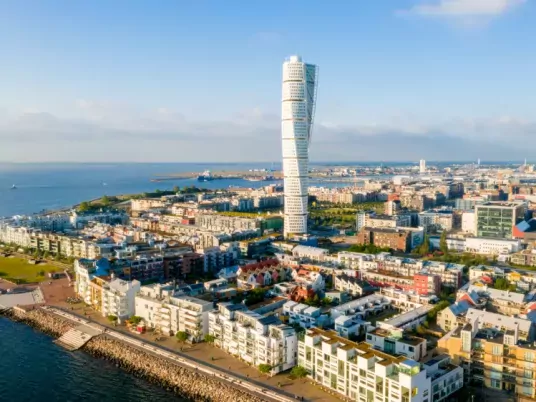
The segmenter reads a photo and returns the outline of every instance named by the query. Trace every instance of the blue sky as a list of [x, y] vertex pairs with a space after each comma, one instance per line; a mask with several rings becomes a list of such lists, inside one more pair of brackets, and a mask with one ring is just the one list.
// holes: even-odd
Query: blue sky
[[321, 66], [316, 121], [311, 150], [312, 160], [411, 160], [524, 159], [535, 147], [536, 123], [533, 111], [536, 101], [536, 25], [536, 4], [534, 0], [430, 0], [250, 1], [62, 1], [20, 1], [0, 0], [0, 75], [3, 79], [0, 94], [0, 161], [268, 161], [280, 159], [280, 96], [281, 62], [292, 53]]

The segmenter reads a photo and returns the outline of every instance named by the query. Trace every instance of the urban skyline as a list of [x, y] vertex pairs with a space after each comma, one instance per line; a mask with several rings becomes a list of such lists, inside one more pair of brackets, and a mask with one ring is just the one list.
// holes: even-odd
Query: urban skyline
[[[315, 141], [319, 146], [311, 150], [312, 161], [369, 160], [477, 160], [518, 159], [535, 131], [531, 108], [536, 93], [531, 75], [535, 62], [529, 38], [536, 8], [533, 2], [507, 0], [484, 2], [472, 0], [404, 0], [396, 3], [381, 1], [337, 6], [320, 5], [311, 11], [306, 23], [300, 19], [304, 2], [285, 7], [285, 18], [273, 14], [279, 7], [256, 5], [224, 7], [213, 1], [210, 7], [165, 2], [156, 10], [148, 10], [142, 3], [130, 5], [128, 14], [121, 5], [97, 1], [90, 4], [50, 5], [34, 1], [34, 8], [12, 3], [4, 7], [3, 37], [13, 39], [4, 45], [2, 74], [7, 77], [0, 103], [0, 161], [217, 161], [273, 160], [281, 153], [279, 137], [279, 61], [289, 54], [301, 53], [323, 66], [323, 95], [315, 128]], [[195, 26], [203, 20], [208, 26], [200, 30]], [[218, 74], [212, 74], [213, 65], [218, 65]], [[249, 156], [262, 148], [262, 155]]]

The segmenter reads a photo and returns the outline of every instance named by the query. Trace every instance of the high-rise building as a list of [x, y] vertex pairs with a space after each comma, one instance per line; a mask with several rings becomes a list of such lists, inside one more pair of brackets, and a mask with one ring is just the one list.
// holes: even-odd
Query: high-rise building
[[476, 225], [476, 235], [480, 237], [510, 239], [513, 237], [514, 226], [523, 220], [526, 206], [523, 202], [517, 201], [513, 202], [487, 202], [483, 204], [475, 205]]
[[421, 174], [427, 173], [426, 172], [426, 162], [423, 158], [422, 160], [420, 160], [419, 170]]
[[285, 202], [285, 218], [284, 229], [285, 237], [289, 234], [307, 234], [308, 202], [308, 153], [315, 108], [318, 70], [315, 65], [303, 63], [299, 56], [292, 56], [283, 65], [282, 106], [282, 144]]

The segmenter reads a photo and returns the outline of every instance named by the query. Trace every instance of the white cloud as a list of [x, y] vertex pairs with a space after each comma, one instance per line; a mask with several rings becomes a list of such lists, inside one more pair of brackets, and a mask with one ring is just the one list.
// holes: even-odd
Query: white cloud
[[452, 17], [495, 17], [503, 14], [517, 6], [526, 2], [526, 0], [436, 0], [433, 2], [429, 2], [418, 4], [405, 12], [425, 16]]
[[[34, 113], [0, 113], [0, 161], [160, 161], [206, 162], [275, 161], [281, 158], [280, 117], [275, 114], [268, 114], [256, 107], [237, 113], [224, 120], [197, 120], [186, 118], [179, 112], [164, 106], [157, 109], [145, 110], [127, 105], [85, 100], [76, 104], [82, 110], [78, 116], [67, 118], [44, 112]], [[536, 151], [532, 140], [536, 135], [536, 122], [507, 115], [484, 118], [450, 118], [436, 122], [425, 121], [417, 115], [397, 112], [395, 117], [364, 123], [360, 120], [342, 126], [339, 122], [318, 120], [314, 127], [311, 148], [311, 158], [318, 161], [371, 160], [417, 160], [426, 155], [426, 159], [460, 160], [480, 157], [488, 159], [510, 159]]]

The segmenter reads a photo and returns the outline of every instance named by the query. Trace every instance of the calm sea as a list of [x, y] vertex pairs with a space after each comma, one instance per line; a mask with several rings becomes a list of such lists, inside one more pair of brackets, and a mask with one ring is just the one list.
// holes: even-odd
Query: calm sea
[[[128, 164], [0, 164], [0, 216], [10, 216], [16, 214], [29, 214], [51, 209], [66, 207], [86, 200], [98, 198], [104, 195], [131, 194], [149, 191], [170, 189], [176, 185], [180, 187], [194, 185], [206, 188], [227, 188], [231, 186], [241, 186], [256, 187], [265, 185], [270, 182], [253, 182], [242, 180], [217, 180], [209, 182], [199, 182], [195, 179], [187, 179], [158, 182], [149, 181], [160, 175], [189, 172], [202, 172], [207, 169], [214, 171], [234, 171], [253, 168], [270, 168], [272, 164], [257, 165], [234, 164]], [[10, 189], [14, 184], [18, 188], [15, 190]], [[274, 169], [280, 169], [280, 166], [274, 165]]]
[[169, 392], [125, 372], [104, 360], [96, 359], [82, 352], [69, 352], [53, 343], [51, 338], [21, 323], [15, 323], [0, 317], [0, 401], [35, 402], [68, 402], [72, 401], [97, 402], [113, 402], [144, 401], [159, 402], [186, 401]]
[[[72, 163], [54, 164], [0, 164], [0, 217], [21, 214], [29, 214], [71, 206], [85, 200], [95, 199], [105, 195], [131, 194], [151, 191], [171, 189], [175, 186], [181, 187], [194, 185], [200, 187], [214, 189], [226, 188], [230, 186], [249, 187], [259, 187], [275, 182], [253, 182], [240, 179], [232, 180], [216, 180], [209, 182], [198, 182], [195, 178], [164, 181], [160, 182], [150, 182], [155, 178], [178, 173], [212, 171], [239, 171], [253, 169], [268, 169], [281, 170], [281, 164], [195, 164], [189, 163], [125, 164], [76, 164]], [[352, 183], [333, 183], [325, 184], [311, 181], [311, 185], [347, 186]], [[15, 190], [11, 189], [13, 185], [17, 186]]]

